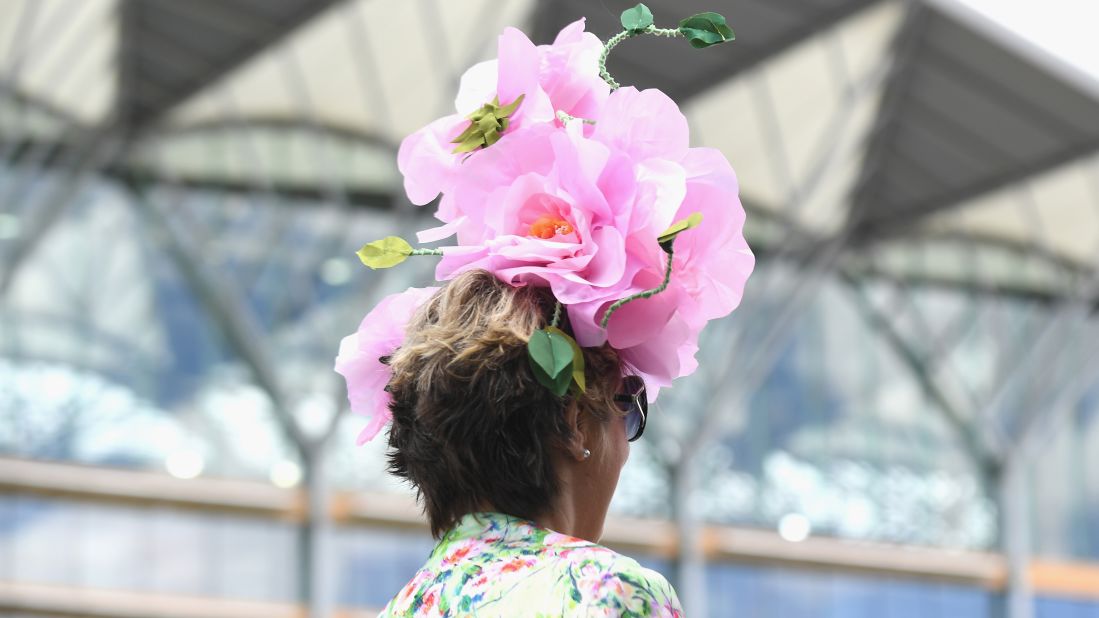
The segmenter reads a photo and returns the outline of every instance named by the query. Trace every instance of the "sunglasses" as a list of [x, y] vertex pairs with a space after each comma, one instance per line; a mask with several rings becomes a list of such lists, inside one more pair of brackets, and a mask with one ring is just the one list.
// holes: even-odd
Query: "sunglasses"
[[644, 381], [640, 376], [630, 375], [623, 378], [623, 388], [625, 392], [616, 394], [614, 400], [619, 409], [626, 413], [625, 418], [627, 439], [631, 442], [640, 438], [644, 431], [646, 423], [648, 404]]

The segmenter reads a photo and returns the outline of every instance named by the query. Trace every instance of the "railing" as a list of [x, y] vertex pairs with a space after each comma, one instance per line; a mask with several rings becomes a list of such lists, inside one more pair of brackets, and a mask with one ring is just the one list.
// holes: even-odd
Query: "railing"
[[[159, 473], [7, 458], [0, 458], [0, 492], [61, 498], [99, 504], [119, 504], [135, 507], [171, 507], [210, 513], [241, 513], [264, 518], [304, 523], [307, 515], [303, 488], [283, 489], [262, 482], [207, 478], [183, 480]], [[787, 542], [771, 531], [739, 527], [710, 525], [702, 529], [702, 546], [709, 561], [780, 566], [958, 583], [994, 591], [1004, 588], [1007, 565], [1002, 554], [894, 545], [820, 537], [812, 537], [800, 543]], [[266, 616], [301, 616], [305, 609], [295, 604], [191, 597], [141, 592], [113, 591], [0, 580], [0, 609], [26, 612], [88, 616]], [[332, 492], [328, 513], [333, 522], [345, 526], [378, 529], [426, 530], [426, 524], [411, 497], [384, 493]], [[673, 522], [612, 516], [608, 518], [602, 543], [626, 551], [673, 559], [677, 553], [677, 535]], [[1099, 600], [1099, 565], [1043, 561], [1031, 564], [1030, 578], [1037, 593]], [[337, 616], [373, 615], [362, 610], [337, 612]]]

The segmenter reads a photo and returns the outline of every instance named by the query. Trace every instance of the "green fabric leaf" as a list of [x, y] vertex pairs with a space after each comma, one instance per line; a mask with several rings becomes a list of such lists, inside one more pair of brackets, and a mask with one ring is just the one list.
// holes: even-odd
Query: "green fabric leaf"
[[572, 378], [573, 349], [565, 338], [556, 333], [541, 329], [533, 332], [528, 343], [528, 356], [533, 371], [537, 380], [559, 396], [565, 395]]
[[379, 240], [365, 244], [356, 254], [363, 264], [373, 269], [389, 268], [403, 262], [413, 252], [410, 244], [402, 238], [395, 236], [390, 236]]
[[459, 145], [454, 149], [453, 153], [470, 152], [482, 146], [484, 140], [478, 129], [478, 124], [475, 122], [471, 122], [470, 126], [465, 129], [461, 134], [454, 139], [451, 143], [456, 143]]
[[484, 140], [480, 135], [476, 135], [459, 143], [451, 153], [455, 154], [471, 152], [480, 148], [484, 145]]
[[568, 342], [572, 349], [572, 380], [577, 386], [581, 393], [586, 392], [585, 363], [582, 351], [576, 340], [556, 326], [548, 326], [546, 331], [559, 335]]
[[698, 226], [702, 220], [702, 215], [699, 211], [690, 215], [686, 218], [676, 222], [659, 235], [658, 239], [658, 243], [662, 245], [671, 241], [681, 232]]
[[450, 142], [457, 145], [451, 152], [455, 154], [469, 152], [495, 144], [500, 138], [502, 133], [507, 129], [510, 115], [516, 111], [526, 95], [522, 94], [508, 105], [501, 107], [497, 98], [471, 113], [468, 117], [470, 124], [465, 130]]
[[635, 6], [622, 12], [620, 20], [623, 28], [628, 31], [634, 31], [643, 30], [654, 24], [652, 11], [645, 5], [640, 3]]
[[734, 39], [734, 34], [727, 24], [724, 16], [713, 12], [703, 12], [684, 19], [679, 23], [679, 30], [694, 48], [702, 48], [721, 43]]
[[[517, 109], [525, 97], [525, 94], [520, 94], [512, 103], [499, 109], [496, 115], [499, 118], [504, 119], [510, 117]], [[499, 105], [497, 98], [496, 105]]]
[[551, 390], [556, 396], [564, 396], [567, 392], [572, 382], [572, 376], [571, 371], [567, 370], [559, 375], [556, 380], [540, 380], [542, 384]]
[[499, 126], [499, 122], [495, 116], [491, 114], [486, 114], [476, 121], [475, 124], [478, 132], [485, 135], [495, 132]]

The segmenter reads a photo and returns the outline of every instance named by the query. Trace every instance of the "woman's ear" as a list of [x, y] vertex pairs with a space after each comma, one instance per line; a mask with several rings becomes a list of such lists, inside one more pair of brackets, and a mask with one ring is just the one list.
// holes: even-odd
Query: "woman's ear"
[[574, 397], [570, 399], [564, 410], [565, 418], [570, 437], [565, 445], [565, 449], [569, 456], [578, 461], [583, 461], [587, 458], [583, 455], [587, 449], [586, 444], [587, 433], [590, 429], [587, 422], [586, 415], [580, 413], [580, 405]]

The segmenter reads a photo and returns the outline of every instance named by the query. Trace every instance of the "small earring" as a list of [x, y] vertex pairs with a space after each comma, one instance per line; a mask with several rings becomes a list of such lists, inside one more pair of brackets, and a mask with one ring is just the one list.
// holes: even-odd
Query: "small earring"
[[591, 451], [590, 450], [585, 448], [581, 457], [585, 460], [589, 459], [591, 455]]

